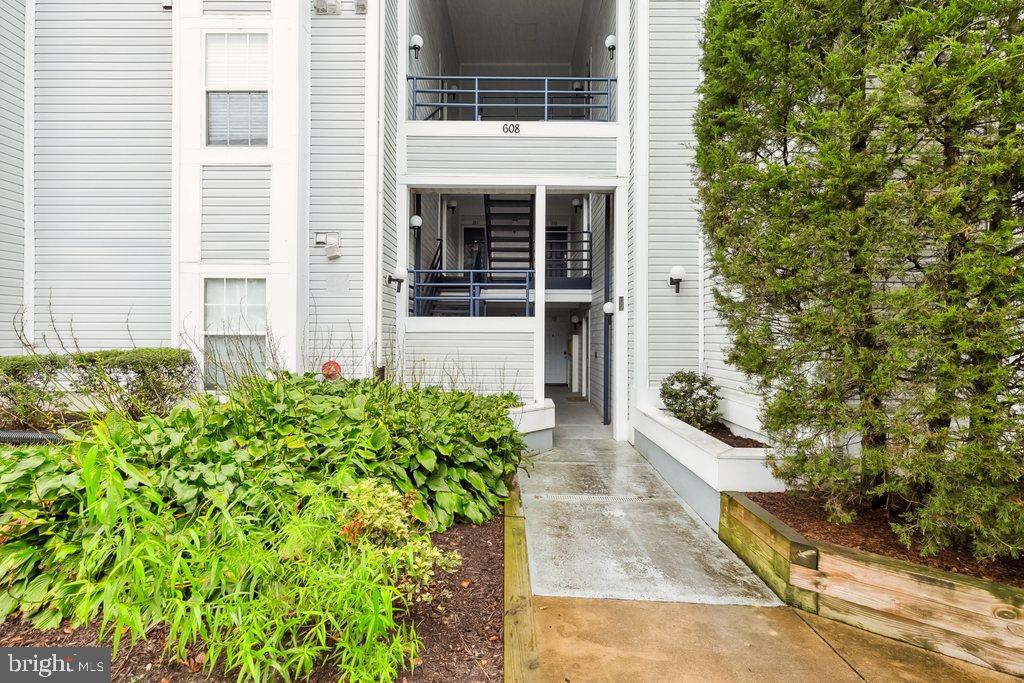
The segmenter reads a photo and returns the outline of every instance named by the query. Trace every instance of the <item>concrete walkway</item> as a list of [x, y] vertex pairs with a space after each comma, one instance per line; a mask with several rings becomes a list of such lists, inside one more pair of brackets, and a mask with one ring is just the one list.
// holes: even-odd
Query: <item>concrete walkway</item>
[[627, 444], [617, 443], [589, 403], [571, 401], [567, 391], [548, 387], [548, 394], [556, 403], [555, 449], [538, 457], [527, 476], [520, 476], [542, 680], [549, 681], [767, 681], [971, 681], [1011, 679], [980, 668], [782, 606], [774, 595], [683, 502], [639, 453]]
[[587, 403], [568, 403], [565, 390], [553, 392], [556, 405], [555, 449], [538, 457], [528, 477], [520, 477], [532, 582], [534, 595], [632, 600], [653, 600], [709, 604], [779, 605], [773, 593], [687, 507], [647, 461], [631, 446], [612, 441], [610, 428], [601, 424], [600, 415]]

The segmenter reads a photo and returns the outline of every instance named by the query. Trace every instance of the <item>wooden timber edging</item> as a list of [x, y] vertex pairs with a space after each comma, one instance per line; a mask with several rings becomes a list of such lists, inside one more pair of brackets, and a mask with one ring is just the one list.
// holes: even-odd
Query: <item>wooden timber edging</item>
[[504, 506], [504, 617], [503, 622], [504, 644], [504, 682], [509, 683], [531, 683], [537, 680], [539, 669], [539, 659], [535, 634], [530, 576], [528, 562], [525, 526], [519, 489], [516, 484]]
[[1024, 590], [866, 552], [808, 540], [741, 493], [722, 492], [719, 537], [789, 605], [887, 637], [1013, 675], [1024, 676]]

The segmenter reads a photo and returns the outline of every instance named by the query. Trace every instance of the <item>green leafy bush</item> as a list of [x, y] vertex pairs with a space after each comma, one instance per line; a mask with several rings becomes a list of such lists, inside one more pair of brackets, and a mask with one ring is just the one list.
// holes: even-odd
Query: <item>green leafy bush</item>
[[[125, 633], [136, 639], [158, 624], [169, 628], [168, 648], [183, 660], [199, 646], [211, 671], [222, 665], [246, 680], [303, 677], [318, 663], [336, 664], [350, 680], [393, 680], [419, 647], [411, 627], [401, 620], [409, 601], [423, 594], [435, 570], [451, 570], [458, 558], [434, 550], [421, 518], [430, 517], [418, 493], [401, 494], [390, 482], [364, 476], [381, 445], [380, 422], [368, 416], [355, 383], [347, 396], [340, 386], [308, 383], [305, 377], [265, 383], [277, 401], [267, 422], [237, 425], [253, 413], [231, 400], [222, 405], [212, 398], [192, 407], [176, 407], [168, 418], [149, 417], [135, 424], [113, 414], [73, 442], [59, 446], [0, 451], [0, 586], [0, 616], [18, 612], [39, 628], [55, 628], [66, 617], [78, 625], [100, 616], [116, 647]], [[314, 434], [296, 429], [287, 408], [312, 411], [298, 418], [340, 436], [337, 442], [316, 446]], [[380, 452], [382, 471], [391, 460]]]
[[720, 397], [718, 388], [709, 377], [690, 371], [677, 371], [663, 380], [660, 390], [660, 395], [668, 411], [678, 419], [701, 429], [706, 429], [722, 419], [719, 408]]
[[133, 349], [61, 354], [10, 356], [0, 357], [0, 429], [52, 430], [67, 426], [81, 426], [90, 410], [119, 412], [130, 417], [139, 417], [145, 414], [165, 415], [175, 405], [194, 392], [198, 385], [198, 371], [191, 353], [187, 350], [164, 348], [137, 348]]
[[67, 433], [70, 443], [0, 452], [0, 618], [18, 612], [39, 628], [55, 628], [67, 617], [78, 625], [99, 617], [116, 645], [127, 634], [134, 640], [160, 624], [169, 628], [169, 650], [182, 659], [202, 648], [208, 668], [225, 667], [246, 680], [303, 678], [318, 662], [340, 666], [349, 680], [393, 680], [417, 652], [417, 638], [403, 616], [412, 599], [430, 599], [425, 590], [435, 570], [450, 570], [458, 560], [433, 548], [427, 532], [461, 518], [480, 522], [491, 517], [508, 494], [507, 483], [520, 461], [524, 447], [506, 412], [511, 399], [424, 388], [406, 388], [374, 380], [320, 383], [314, 377], [283, 374], [272, 380], [250, 377], [222, 400], [205, 395], [173, 408], [167, 417], [148, 416], [134, 422], [112, 413], [81, 436]]
[[908, 543], [914, 537], [926, 553], [953, 545], [969, 547], [979, 558], [1024, 554], [1024, 364], [1020, 363], [1024, 316], [1024, 98], [1024, 33], [1019, 0], [842, 2], [754, 0], [711, 0], [705, 21], [704, 80], [695, 124], [702, 218], [718, 288], [716, 301], [734, 341], [728, 360], [751, 377], [763, 399], [763, 424], [776, 450], [776, 471], [793, 485], [828, 496], [833, 517], [848, 518], [851, 509], [866, 504], [887, 506]]

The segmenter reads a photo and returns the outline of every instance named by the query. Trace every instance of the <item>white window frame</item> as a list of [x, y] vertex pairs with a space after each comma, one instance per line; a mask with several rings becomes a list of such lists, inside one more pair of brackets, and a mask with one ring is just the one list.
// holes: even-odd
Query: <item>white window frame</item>
[[266, 328], [262, 334], [266, 348], [268, 361], [272, 356], [270, 347], [271, 339], [271, 324], [270, 313], [271, 291], [271, 278], [266, 270], [255, 271], [251, 269], [246, 270], [219, 270], [200, 273], [199, 281], [198, 296], [195, 310], [200, 311], [200, 320], [197, 343], [199, 360], [199, 368], [204, 390], [211, 393], [221, 393], [224, 389], [208, 387], [206, 381], [206, 345], [207, 337], [232, 336], [260, 336], [256, 334], [244, 335], [225, 333], [207, 333], [206, 304], [207, 283], [212, 280], [262, 280], [264, 284], [264, 304], [266, 311]]
[[[209, 28], [201, 31], [202, 97], [202, 120], [200, 133], [202, 138], [198, 145], [202, 148], [214, 150], [227, 149], [270, 149], [273, 144], [273, 115], [274, 107], [272, 83], [273, 79], [273, 32], [266, 30], [248, 29]], [[209, 101], [208, 96], [210, 92], [267, 92], [267, 145], [209, 145]], [[210, 88], [208, 80], [208, 53], [209, 35], [267, 35], [267, 61], [268, 65], [266, 81], [258, 84], [251, 82], [232, 84], [230, 88]]]

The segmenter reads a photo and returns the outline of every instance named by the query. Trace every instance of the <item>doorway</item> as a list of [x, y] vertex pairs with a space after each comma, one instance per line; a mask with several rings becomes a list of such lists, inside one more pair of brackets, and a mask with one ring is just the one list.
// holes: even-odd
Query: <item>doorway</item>
[[548, 312], [545, 327], [545, 385], [569, 385], [570, 367], [572, 362], [570, 344], [570, 322], [568, 312], [564, 311]]

